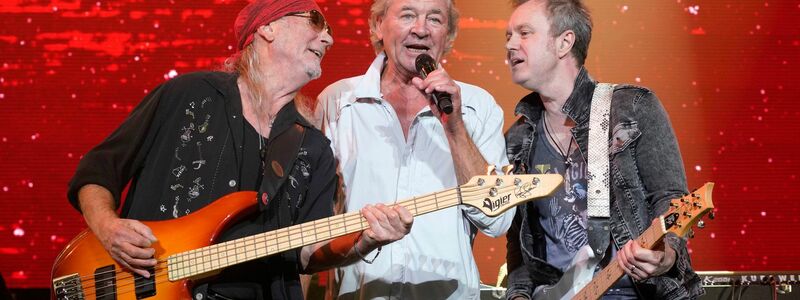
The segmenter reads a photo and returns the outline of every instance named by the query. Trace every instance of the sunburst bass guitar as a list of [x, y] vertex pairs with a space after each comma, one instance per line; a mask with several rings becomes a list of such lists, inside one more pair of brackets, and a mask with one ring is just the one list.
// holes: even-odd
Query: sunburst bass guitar
[[[357, 212], [338, 215], [222, 243], [215, 243], [222, 231], [242, 216], [254, 211], [257, 203], [255, 192], [236, 192], [223, 197], [202, 209], [181, 218], [164, 221], [144, 222], [159, 240], [153, 246], [156, 252], [157, 265], [152, 269], [150, 278], [144, 278], [123, 268], [112, 259], [98, 240], [88, 229], [83, 231], [67, 245], [57, 258], [52, 271], [52, 299], [191, 299], [192, 285], [198, 280], [218, 273], [226, 267], [364, 230], [369, 227], [365, 219]], [[417, 216], [461, 204], [473, 206], [490, 216], [496, 216], [518, 204], [551, 194], [563, 181], [560, 175], [543, 175], [519, 175], [475, 176], [468, 182], [458, 187], [417, 197], [397, 203], [409, 210], [412, 215]]]

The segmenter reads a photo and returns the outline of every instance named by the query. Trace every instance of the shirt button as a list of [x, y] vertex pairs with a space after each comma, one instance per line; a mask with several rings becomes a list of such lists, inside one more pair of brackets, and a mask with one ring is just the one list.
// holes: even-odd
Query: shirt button
[[236, 181], [234, 180], [230, 180], [229, 182], [229, 186], [231, 187], [235, 187], [236, 185]]

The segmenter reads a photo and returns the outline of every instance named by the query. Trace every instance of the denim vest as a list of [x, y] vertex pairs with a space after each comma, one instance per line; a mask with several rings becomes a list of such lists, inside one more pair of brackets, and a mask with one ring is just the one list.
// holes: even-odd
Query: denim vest
[[[610, 165], [610, 219], [599, 222], [590, 221], [589, 240], [610, 240], [618, 249], [630, 240], [637, 237], [649, 227], [653, 219], [667, 211], [671, 199], [678, 198], [688, 193], [683, 165], [677, 142], [666, 112], [655, 95], [646, 88], [629, 85], [617, 85], [613, 94], [610, 121], [609, 153]], [[517, 207], [516, 216], [508, 233], [507, 258], [509, 274], [508, 296], [517, 295], [531, 295], [537, 285], [556, 283], [562, 275], [561, 271], [546, 262], [546, 245], [537, 210], [531, 202]], [[704, 293], [700, 279], [692, 269], [685, 239], [670, 233], [665, 238], [665, 242], [676, 251], [676, 263], [667, 273], [635, 284], [640, 295], [643, 299], [695, 299]], [[525, 164], [533, 154], [537, 139], [536, 129], [543, 107], [538, 93], [531, 93], [523, 98], [517, 106], [515, 113], [520, 117], [506, 133], [508, 159], [518, 172], [529, 172]], [[573, 91], [561, 110], [577, 124], [571, 131], [583, 158], [587, 160], [589, 117], [592, 97], [596, 84], [583, 67], [576, 79]], [[593, 223], [602, 226], [591, 231]]]

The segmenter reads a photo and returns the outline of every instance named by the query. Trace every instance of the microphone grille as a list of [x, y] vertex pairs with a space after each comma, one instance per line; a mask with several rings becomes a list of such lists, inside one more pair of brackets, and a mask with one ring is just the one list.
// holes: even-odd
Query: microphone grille
[[427, 74], [436, 69], [436, 65], [435, 62], [431, 56], [423, 53], [423, 54], [418, 55], [416, 59], [415, 60], [415, 66], [417, 70], [418, 73], [423, 73]]

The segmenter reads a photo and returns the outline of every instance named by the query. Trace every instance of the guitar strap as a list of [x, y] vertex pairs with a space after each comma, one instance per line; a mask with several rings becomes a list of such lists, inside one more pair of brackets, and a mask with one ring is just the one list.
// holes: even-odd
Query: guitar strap
[[258, 195], [259, 199], [259, 207], [262, 212], [266, 210], [272, 200], [278, 200], [278, 224], [280, 228], [290, 226], [293, 222], [290, 211], [287, 197], [281, 197], [278, 193], [290, 174], [299, 153], [304, 137], [305, 129], [302, 125], [295, 123], [288, 129], [278, 135], [270, 142], [268, 151], [265, 157], [265, 168]]
[[609, 233], [610, 201], [610, 178], [609, 153], [610, 119], [611, 101], [616, 84], [604, 83], [597, 83], [592, 98], [589, 124], [588, 153], [588, 172], [587, 176], [588, 194], [587, 199], [589, 243], [597, 257], [602, 257], [610, 241]]

